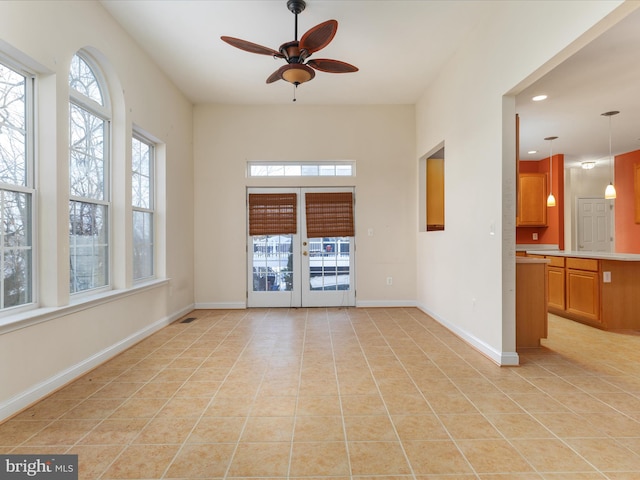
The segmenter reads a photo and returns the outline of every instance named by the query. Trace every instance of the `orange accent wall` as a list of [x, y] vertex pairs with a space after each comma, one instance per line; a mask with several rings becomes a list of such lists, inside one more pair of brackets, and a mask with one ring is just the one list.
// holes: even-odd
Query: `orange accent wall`
[[640, 164], [640, 150], [636, 150], [628, 153], [616, 156], [614, 160], [615, 170], [614, 177], [614, 185], [616, 189], [615, 210], [615, 251], [626, 253], [640, 253], [640, 224], [635, 224], [635, 218], [634, 165]]
[[[558, 245], [560, 250], [564, 250], [564, 154], [553, 155], [552, 191], [556, 199], [556, 207], [547, 207], [547, 227], [516, 227], [516, 244], [549, 244]], [[519, 161], [519, 171], [522, 173], [545, 173], [549, 174], [549, 157], [538, 161]], [[532, 233], [538, 233], [538, 240], [532, 240]]]

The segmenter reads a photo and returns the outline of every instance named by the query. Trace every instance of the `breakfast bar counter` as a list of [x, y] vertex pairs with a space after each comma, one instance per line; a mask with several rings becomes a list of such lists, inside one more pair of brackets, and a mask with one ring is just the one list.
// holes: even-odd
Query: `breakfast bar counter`
[[526, 257], [547, 259], [548, 311], [555, 314], [606, 330], [640, 330], [640, 254], [628, 254], [624, 253], [529, 250]]

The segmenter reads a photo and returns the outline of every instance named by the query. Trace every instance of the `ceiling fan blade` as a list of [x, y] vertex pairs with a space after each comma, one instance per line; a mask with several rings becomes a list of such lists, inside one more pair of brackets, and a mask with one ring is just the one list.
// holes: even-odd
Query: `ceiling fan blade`
[[227, 43], [235, 47], [248, 52], [253, 53], [272, 56], [280, 58], [284, 58], [282, 54], [277, 51], [270, 48], [266, 47], [244, 40], [232, 37], [225, 36], [221, 36], [221, 39]]
[[282, 67], [281, 67], [270, 75], [267, 79], [266, 82], [268, 84], [275, 82], [281, 79], [282, 79]]
[[356, 72], [360, 69], [352, 65], [341, 61], [329, 59], [314, 59], [309, 61], [305, 64], [317, 70], [330, 73], [349, 73]]
[[320, 50], [328, 45], [336, 34], [338, 26], [338, 22], [335, 20], [328, 20], [308, 30], [301, 38], [299, 43], [300, 49], [305, 49], [309, 55]]

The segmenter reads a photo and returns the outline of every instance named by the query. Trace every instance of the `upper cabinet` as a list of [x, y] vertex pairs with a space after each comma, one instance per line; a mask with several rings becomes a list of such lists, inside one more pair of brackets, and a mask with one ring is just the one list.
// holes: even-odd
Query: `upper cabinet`
[[547, 207], [546, 203], [547, 195], [547, 175], [544, 173], [520, 173], [518, 177], [519, 178], [518, 199], [519, 210], [516, 225], [534, 227], [547, 226]]

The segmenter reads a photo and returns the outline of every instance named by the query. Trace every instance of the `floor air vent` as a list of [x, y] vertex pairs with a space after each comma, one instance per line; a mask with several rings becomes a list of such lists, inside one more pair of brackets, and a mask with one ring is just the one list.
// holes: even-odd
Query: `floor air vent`
[[183, 319], [180, 323], [190, 323], [197, 319], [195, 318], [197, 317], [191, 317]]

